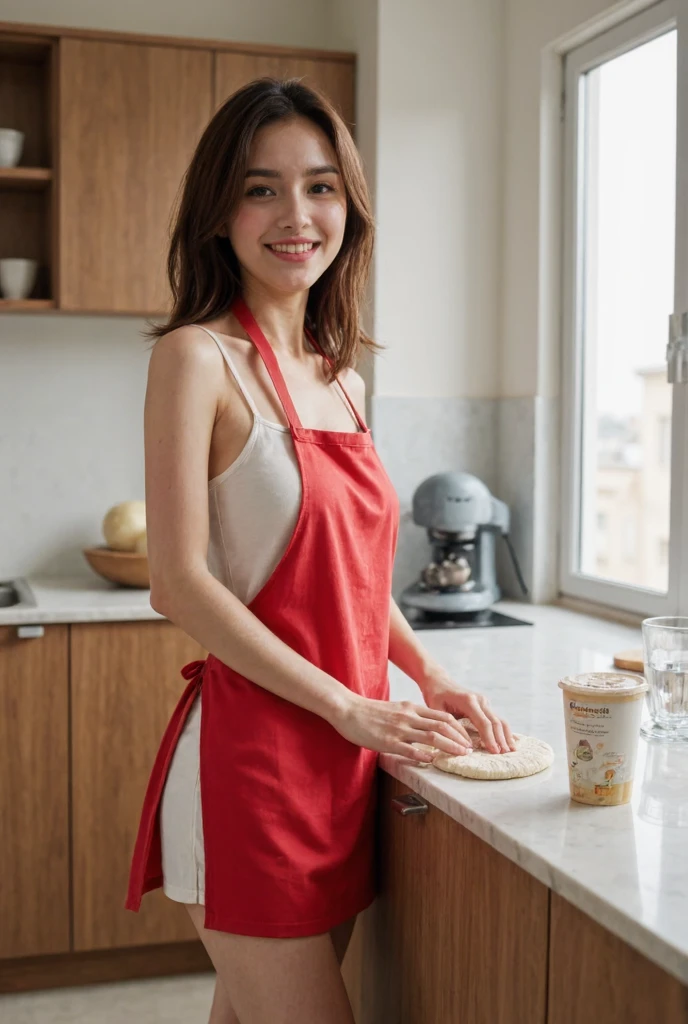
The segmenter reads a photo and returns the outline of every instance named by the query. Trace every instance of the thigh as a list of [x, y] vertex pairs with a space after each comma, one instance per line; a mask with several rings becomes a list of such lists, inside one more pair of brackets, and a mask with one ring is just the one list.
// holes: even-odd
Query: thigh
[[316, 1021], [320, 1024], [355, 1024], [330, 933], [294, 938], [270, 938], [239, 935], [205, 929], [203, 923], [205, 910], [202, 905], [187, 905], [189, 913], [241, 1024], [301, 1024], [305, 1021]]
[[353, 917], [339, 925], [331, 929], [329, 933], [333, 944], [338, 962], [340, 966], [343, 962], [356, 921], [358, 915], [354, 915]]

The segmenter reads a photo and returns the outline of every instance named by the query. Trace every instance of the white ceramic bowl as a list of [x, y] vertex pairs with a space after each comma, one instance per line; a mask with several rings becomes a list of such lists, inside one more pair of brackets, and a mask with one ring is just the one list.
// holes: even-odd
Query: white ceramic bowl
[[18, 258], [0, 259], [0, 290], [4, 298], [15, 300], [25, 299], [30, 295], [35, 283], [38, 267], [37, 260]]
[[14, 129], [0, 128], [0, 167], [13, 167], [18, 164], [22, 153], [25, 135], [22, 132]]

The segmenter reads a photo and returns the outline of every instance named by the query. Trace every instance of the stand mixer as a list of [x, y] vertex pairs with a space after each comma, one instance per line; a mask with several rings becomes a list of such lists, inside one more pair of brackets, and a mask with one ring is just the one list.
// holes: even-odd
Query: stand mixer
[[485, 612], [502, 596], [496, 577], [496, 538], [500, 533], [507, 545], [520, 586], [524, 594], [528, 593], [509, 535], [510, 515], [508, 506], [492, 496], [485, 484], [472, 474], [459, 472], [435, 474], [422, 482], [413, 494], [412, 509], [414, 523], [426, 528], [432, 551], [432, 559], [422, 571], [419, 579], [401, 593], [400, 606], [409, 620], [453, 618]]

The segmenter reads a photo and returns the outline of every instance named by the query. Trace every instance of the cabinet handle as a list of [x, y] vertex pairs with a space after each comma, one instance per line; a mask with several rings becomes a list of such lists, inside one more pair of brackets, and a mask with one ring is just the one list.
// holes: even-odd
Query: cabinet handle
[[43, 637], [45, 631], [43, 625], [24, 625], [17, 627], [17, 636], [21, 639], [30, 639]]
[[425, 814], [429, 809], [429, 805], [417, 795], [413, 793], [409, 793], [401, 796], [392, 798], [391, 802], [394, 809], [401, 815], [418, 814]]

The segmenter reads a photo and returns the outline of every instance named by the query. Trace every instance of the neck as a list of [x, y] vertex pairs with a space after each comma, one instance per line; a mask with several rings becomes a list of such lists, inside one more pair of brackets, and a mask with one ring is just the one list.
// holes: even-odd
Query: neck
[[256, 281], [243, 280], [242, 285], [243, 298], [274, 350], [284, 353], [296, 360], [304, 360], [308, 357], [310, 349], [306, 347], [304, 328], [308, 291], [285, 295], [272, 292]]

